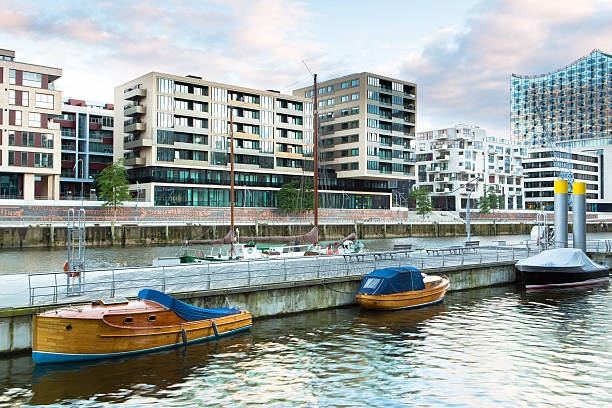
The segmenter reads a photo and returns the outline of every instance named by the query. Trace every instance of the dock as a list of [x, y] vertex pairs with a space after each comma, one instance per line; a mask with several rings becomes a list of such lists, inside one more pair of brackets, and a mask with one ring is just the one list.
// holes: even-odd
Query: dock
[[[540, 252], [539, 247], [524, 244], [474, 247], [467, 251], [452, 251], [425, 249], [384, 251], [358, 254], [248, 261], [239, 261], [176, 265], [115, 268], [84, 271], [80, 284], [69, 285], [64, 272], [3, 275], [4, 282], [0, 291], [0, 353], [22, 351], [31, 348], [31, 327], [33, 314], [56, 307], [80, 304], [101, 298], [134, 297], [141, 288], [150, 288], [165, 292], [194, 305], [204, 307], [232, 306], [247, 309], [257, 318], [350, 305], [355, 303], [355, 294], [364, 275], [375, 269], [400, 266], [413, 266], [425, 273], [449, 276], [451, 282], [450, 291], [498, 285], [516, 281], [515, 262]], [[610, 241], [588, 241], [588, 250], [594, 259], [607, 263], [611, 247]]]

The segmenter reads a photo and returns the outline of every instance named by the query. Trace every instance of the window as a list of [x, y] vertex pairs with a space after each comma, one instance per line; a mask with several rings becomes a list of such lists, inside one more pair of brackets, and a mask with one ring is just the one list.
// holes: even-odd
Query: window
[[21, 152], [21, 166], [28, 166], [28, 153], [26, 152]]
[[14, 69], [10, 69], [9, 72], [9, 84], [14, 85], [16, 84], [16, 72]]
[[18, 111], [14, 111], [15, 113], [15, 125], [18, 126], [22, 126], [22, 111], [16, 110]]
[[355, 93], [351, 95], [351, 100], [353, 100], [354, 101], [359, 99], [359, 93]]
[[334, 104], [334, 99], [332, 98], [333, 99], [328, 99], [327, 101], [327, 105], [329, 106]]
[[13, 151], [9, 151], [8, 154], [8, 164], [11, 165], [15, 165], [14, 154], [15, 152]]
[[29, 92], [25, 91], [22, 91], [22, 106], [26, 106], [25, 107], [29, 106]]
[[54, 108], [54, 96], [49, 94], [42, 94], [36, 93], [36, 103], [35, 105], [37, 108], [52, 109]]
[[347, 95], [345, 95], [341, 97], [341, 102], [344, 103], [349, 101], [349, 96]]
[[9, 90], [9, 105], [15, 105], [16, 103], [16, 91], [14, 90]]
[[347, 80], [346, 82], [342, 82], [341, 87], [343, 89], [348, 88], [349, 83], [348, 82]]
[[359, 79], [355, 79], [351, 81], [351, 87], [358, 86], [359, 84]]
[[318, 90], [318, 94], [321, 95], [324, 93], [325, 93], [325, 88], [319, 88]]
[[158, 91], [162, 93], [173, 94], [174, 94], [175, 88], [174, 80], [162, 78], [158, 78]]
[[40, 88], [42, 87], [42, 75], [39, 73], [35, 73], [24, 71], [23, 72], [23, 86], [27, 86], [31, 87]]

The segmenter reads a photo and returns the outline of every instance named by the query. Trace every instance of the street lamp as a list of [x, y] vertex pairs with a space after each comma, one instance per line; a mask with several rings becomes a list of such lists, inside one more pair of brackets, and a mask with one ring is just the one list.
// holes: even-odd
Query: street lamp
[[467, 241], [471, 240], [470, 216], [470, 205], [471, 193], [474, 192], [477, 186], [477, 182], [482, 179], [478, 176], [459, 186], [459, 187], [452, 191], [453, 193], [462, 188], [466, 188], [468, 192], [466, 207], [466, 225]]

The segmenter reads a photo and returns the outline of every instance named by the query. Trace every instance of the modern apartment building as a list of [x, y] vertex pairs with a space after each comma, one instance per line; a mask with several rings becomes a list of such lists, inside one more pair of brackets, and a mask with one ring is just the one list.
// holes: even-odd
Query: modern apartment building
[[0, 49], [0, 198], [9, 198], [30, 200], [39, 199], [59, 199], [60, 157], [60, 127], [52, 120], [61, 114], [61, 91], [55, 90], [54, 83], [62, 74], [61, 69], [25, 63], [16, 61], [14, 51]]
[[[152, 72], [115, 88], [115, 110], [116, 114], [114, 148], [115, 156], [124, 156], [133, 195], [157, 205], [214, 206], [229, 206], [230, 166], [230, 111], [233, 119], [235, 174], [235, 205], [249, 207], [277, 207], [276, 193], [283, 185], [293, 181], [304, 183], [313, 177], [313, 105], [306, 98], [212, 82], [193, 76], [180, 76]], [[322, 195], [341, 195], [343, 193], [323, 191]]]
[[[320, 163], [323, 172], [322, 183], [329, 183], [331, 188], [352, 191], [371, 191], [370, 197], [377, 202], [377, 208], [388, 208], [391, 204], [391, 194], [394, 189], [413, 185], [416, 179], [415, 174], [414, 147], [416, 123], [417, 84], [370, 73], [362, 72], [324, 81], [318, 84], [318, 103]], [[314, 98], [314, 85], [292, 91], [295, 96]], [[351, 207], [359, 206], [359, 203], [352, 203]]]
[[586, 189], [587, 211], [596, 211], [601, 198], [601, 182], [602, 156], [596, 153], [583, 152], [577, 153], [564, 150], [553, 152], [547, 148], [529, 150], [528, 157], [524, 159], [523, 164], [525, 175], [525, 205], [527, 209], [533, 209], [552, 210], [554, 206], [554, 180], [558, 179], [559, 172], [567, 169], [573, 173], [574, 181], [586, 182]]
[[525, 148], [504, 139], [487, 136], [487, 131], [476, 126], [456, 125], [454, 127], [418, 133], [416, 150], [417, 168], [417, 185], [428, 189], [431, 193], [432, 206], [436, 209], [451, 211], [462, 211], [466, 209], [469, 190], [465, 186], [470, 180], [469, 189], [475, 187], [470, 197], [471, 208], [478, 208], [478, 200], [483, 196], [483, 192], [493, 186], [495, 193], [504, 197], [504, 209], [508, 210], [523, 209], [523, 178], [522, 159], [526, 156]]
[[113, 161], [113, 142], [114, 108], [112, 104], [106, 104], [87, 102], [85, 100], [69, 99], [63, 103], [61, 119], [56, 120], [61, 126], [61, 163], [60, 190], [62, 198], [69, 198], [90, 197], [95, 194], [93, 183], [101, 170]]

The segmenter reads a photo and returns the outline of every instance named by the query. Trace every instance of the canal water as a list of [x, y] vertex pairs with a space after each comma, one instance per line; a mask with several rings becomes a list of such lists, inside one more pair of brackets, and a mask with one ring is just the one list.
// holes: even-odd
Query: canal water
[[612, 305], [612, 291], [608, 285], [568, 290], [528, 293], [517, 285], [449, 293], [444, 304], [420, 309], [389, 312], [364, 311], [356, 307], [335, 309], [256, 321], [250, 331], [220, 340], [168, 351], [86, 364], [34, 367], [29, 355], [0, 360], [0, 406], [87, 406], [150, 407], [232, 406], [313, 407], [348, 406], [491, 407], [612, 407], [612, 327], [610, 320]]
[[[122, 266], [132, 266], [151, 265], [154, 258], [161, 257], [176, 256], [181, 250], [181, 246], [131, 246], [125, 247], [118, 246], [110, 247], [86, 248], [86, 265], [88, 269]], [[0, 249], [0, 274], [55, 271], [61, 270], [66, 259], [66, 249], [26, 248], [28, 249]], [[392, 250], [395, 244], [412, 244], [417, 248], [433, 248], [445, 246], [463, 244], [465, 237], [446, 237], [442, 238], [416, 238], [376, 239], [362, 240], [366, 249], [371, 251]], [[519, 243], [530, 238], [524, 234], [515, 236], [487, 237], [473, 237], [473, 240], [478, 240], [483, 244], [496, 244], [495, 241], [502, 240], [508, 243]], [[214, 255], [227, 252], [228, 246], [197, 246], [206, 254], [210, 254], [211, 250]], [[612, 236], [612, 234], [590, 234], [589, 239], [603, 239], [598, 237], [590, 237], [602, 235]]]

